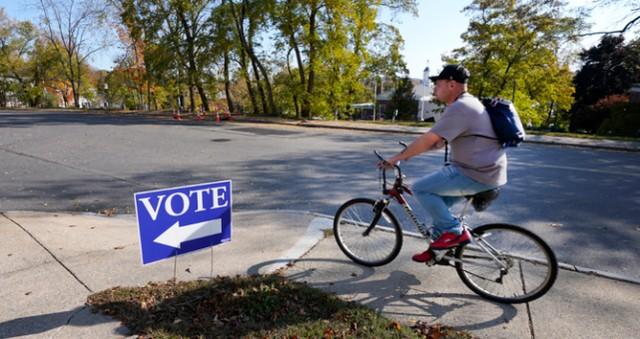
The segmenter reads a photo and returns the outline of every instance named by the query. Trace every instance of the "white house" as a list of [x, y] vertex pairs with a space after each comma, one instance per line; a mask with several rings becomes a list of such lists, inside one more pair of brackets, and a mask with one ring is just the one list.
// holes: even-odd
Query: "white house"
[[434, 118], [435, 121], [439, 118], [440, 110], [438, 109], [438, 105], [433, 102], [433, 84], [429, 78], [430, 74], [430, 70], [428, 66], [423, 70], [423, 77], [421, 80], [413, 79], [414, 87], [414, 96], [419, 102], [419, 106], [416, 118], [419, 121], [423, 121], [427, 119]]
[[[433, 84], [429, 78], [429, 66], [424, 69], [422, 79], [410, 78], [413, 88], [413, 95], [419, 104], [416, 114], [416, 120], [421, 121], [433, 118], [436, 121], [439, 117], [442, 110], [438, 105], [433, 102]], [[364, 119], [380, 118], [382, 112], [386, 112], [390, 104], [395, 90], [392, 84], [384, 89], [382, 85], [386, 81], [382, 81], [380, 87], [375, 86], [376, 94], [376, 99], [375, 104], [370, 102], [364, 103], [352, 104], [351, 107], [358, 111], [357, 118]]]

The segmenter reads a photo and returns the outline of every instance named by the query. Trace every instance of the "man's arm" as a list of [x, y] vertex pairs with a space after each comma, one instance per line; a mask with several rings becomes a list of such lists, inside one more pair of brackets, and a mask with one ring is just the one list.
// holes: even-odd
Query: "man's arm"
[[444, 140], [441, 136], [432, 132], [428, 132], [420, 136], [409, 145], [407, 149], [402, 152], [395, 155], [386, 161], [391, 165], [395, 165], [399, 161], [404, 161], [429, 150], [440, 147]]

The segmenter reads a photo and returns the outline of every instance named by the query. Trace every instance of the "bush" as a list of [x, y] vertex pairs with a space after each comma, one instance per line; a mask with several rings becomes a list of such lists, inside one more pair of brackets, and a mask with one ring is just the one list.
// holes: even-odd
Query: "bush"
[[606, 108], [609, 112], [608, 117], [603, 122], [597, 130], [597, 134], [604, 135], [629, 136], [634, 137], [640, 137], [640, 103], [620, 102]]

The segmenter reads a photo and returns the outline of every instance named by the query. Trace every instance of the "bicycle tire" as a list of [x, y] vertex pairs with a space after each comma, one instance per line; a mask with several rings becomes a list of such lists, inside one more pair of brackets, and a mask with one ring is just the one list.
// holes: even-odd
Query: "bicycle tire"
[[[531, 301], [541, 297], [553, 286], [558, 274], [558, 265], [556, 257], [552, 250], [539, 236], [528, 230], [518, 226], [507, 224], [487, 224], [471, 230], [474, 239], [472, 243], [457, 248], [455, 255], [458, 260], [455, 265], [457, 273], [465, 285], [479, 295], [490, 300], [502, 303], [522, 303]], [[507, 267], [501, 270], [495, 260], [479, 247], [483, 245], [487, 248], [491, 246], [500, 253], [491, 252]]]
[[376, 217], [375, 205], [377, 201], [366, 198], [356, 198], [346, 202], [337, 210], [334, 220], [333, 230], [336, 241], [343, 253], [353, 261], [362, 265], [372, 267], [384, 265], [395, 259], [399, 253], [403, 242], [403, 235], [401, 227], [394, 215], [387, 208], [383, 208], [377, 223], [368, 235], [362, 234]]

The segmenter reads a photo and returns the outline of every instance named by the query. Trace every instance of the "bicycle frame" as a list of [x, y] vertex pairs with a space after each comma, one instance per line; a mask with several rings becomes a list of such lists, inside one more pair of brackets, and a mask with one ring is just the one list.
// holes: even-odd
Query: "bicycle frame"
[[[412, 207], [403, 195], [404, 191], [413, 196], [413, 193], [409, 187], [403, 183], [403, 177], [401, 169], [397, 163], [394, 167], [395, 179], [391, 188], [387, 188], [386, 168], [382, 168], [381, 179], [382, 193], [385, 197], [379, 200], [380, 205], [377, 206], [376, 216], [369, 227], [368, 226], [363, 235], [368, 235], [377, 223], [382, 214], [381, 211], [390, 204], [391, 199], [397, 201], [419, 232], [430, 242], [432, 233], [427, 227], [425, 223], [420, 222], [414, 212]], [[481, 237], [471, 234], [474, 241], [477, 245], [473, 247], [480, 249], [491, 257], [491, 258], [499, 267], [502, 271], [508, 269], [506, 265], [497, 257], [501, 253]], [[472, 203], [474, 198], [472, 197], [466, 200], [466, 203], [458, 217], [465, 229], [470, 230], [468, 226], [464, 221], [467, 210]], [[445, 259], [451, 261], [464, 263], [464, 262], [450, 255], [450, 249], [436, 254], [436, 262]], [[385, 162], [384, 158], [376, 151], [374, 151], [375, 155], [383, 162]], [[481, 265], [488, 267], [495, 268], [495, 266]], [[407, 146], [401, 143], [405, 148]]]

